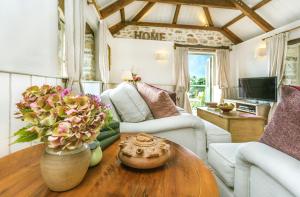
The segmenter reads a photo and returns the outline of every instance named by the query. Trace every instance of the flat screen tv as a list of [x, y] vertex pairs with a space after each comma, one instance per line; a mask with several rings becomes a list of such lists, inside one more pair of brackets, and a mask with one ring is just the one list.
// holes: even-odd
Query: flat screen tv
[[239, 81], [239, 97], [243, 99], [255, 100], [264, 101], [276, 102], [277, 100], [277, 77], [262, 77], [258, 78], [240, 78]]

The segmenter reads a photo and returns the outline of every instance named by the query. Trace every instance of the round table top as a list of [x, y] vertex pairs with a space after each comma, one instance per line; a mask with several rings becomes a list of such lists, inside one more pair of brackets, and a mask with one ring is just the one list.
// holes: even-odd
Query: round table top
[[[214, 176], [204, 163], [191, 151], [177, 144], [170, 142], [172, 154], [171, 159], [163, 166], [155, 169], [147, 170], [139, 170], [124, 166], [117, 157], [120, 139], [103, 151], [103, 158], [99, 165], [89, 169], [81, 184], [69, 191], [59, 193], [50, 191], [45, 184], [41, 176], [39, 165], [39, 161], [44, 149], [44, 145], [38, 145], [22, 150], [0, 159], [0, 196], [93, 196], [164, 196], [186, 196], [217, 197], [219, 194]], [[124, 139], [126, 134], [122, 134], [120, 138]]]

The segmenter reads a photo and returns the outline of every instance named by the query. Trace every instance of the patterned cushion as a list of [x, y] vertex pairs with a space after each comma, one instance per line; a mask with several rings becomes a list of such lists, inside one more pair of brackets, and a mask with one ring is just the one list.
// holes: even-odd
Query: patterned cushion
[[170, 97], [176, 106], [176, 93], [174, 92], [168, 91], [154, 86], [146, 83], [148, 85], [159, 90], [165, 91]]
[[281, 92], [282, 96], [282, 100], [279, 104], [274, 114], [272, 119], [268, 125], [260, 141], [293, 157], [300, 160], [300, 99], [300, 92], [295, 88], [288, 86], [283, 86]]
[[154, 119], [149, 108], [134, 86], [130, 84], [126, 83], [122, 83], [116, 88], [111, 90], [110, 93], [110, 98], [117, 111], [121, 118], [123, 122], [130, 122], [134, 123], [139, 122], [150, 119]]
[[162, 118], [172, 116], [179, 115], [179, 112], [177, 110], [176, 106], [168, 94], [164, 91], [148, 85], [144, 83], [137, 83], [137, 88], [140, 94], [141, 94], [145, 101], [148, 105], [155, 119], [156, 118]]

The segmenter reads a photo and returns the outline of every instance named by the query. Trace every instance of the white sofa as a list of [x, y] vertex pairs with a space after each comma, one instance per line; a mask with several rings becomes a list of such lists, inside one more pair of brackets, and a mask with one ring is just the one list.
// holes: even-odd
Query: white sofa
[[235, 144], [231, 143], [225, 144], [210, 144], [210, 147], [208, 155], [208, 162], [215, 172], [220, 192], [222, 197], [300, 197], [300, 161], [282, 152], [262, 143], [256, 142], [251, 142], [249, 143]]
[[198, 155], [202, 159], [205, 161], [207, 160], [207, 145], [211, 142], [218, 142], [227, 143], [231, 142], [231, 135], [226, 131], [220, 128], [202, 120], [199, 118], [188, 113], [185, 113], [183, 109], [177, 108], [181, 115], [164, 118], [148, 120], [141, 122], [136, 123], [122, 122], [110, 98], [110, 89], [101, 94], [101, 101], [111, 106], [114, 119], [121, 122], [120, 127], [120, 131], [126, 133], [137, 132], [141, 132], [150, 133], [157, 136], [165, 138], [181, 145], [189, 149]]

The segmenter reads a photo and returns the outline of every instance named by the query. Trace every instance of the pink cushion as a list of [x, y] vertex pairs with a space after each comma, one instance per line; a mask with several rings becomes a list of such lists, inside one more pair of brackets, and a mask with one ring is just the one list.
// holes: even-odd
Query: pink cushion
[[267, 126], [265, 131], [260, 141], [293, 157], [300, 160], [300, 92], [295, 88], [288, 86], [283, 86], [281, 91], [282, 97], [282, 101], [278, 105], [271, 121]]
[[300, 91], [300, 86], [290, 86], [294, 88], [295, 88]]
[[179, 115], [179, 113], [176, 108], [176, 106], [168, 94], [164, 91], [156, 88], [144, 83], [137, 83], [137, 88], [139, 92], [149, 107], [155, 119], [156, 118], [162, 118], [166, 117]]
[[174, 92], [168, 91], [154, 86], [146, 83], [148, 85], [159, 90], [165, 91], [167, 94], [168, 92], [168, 94], [176, 106], [176, 93]]

